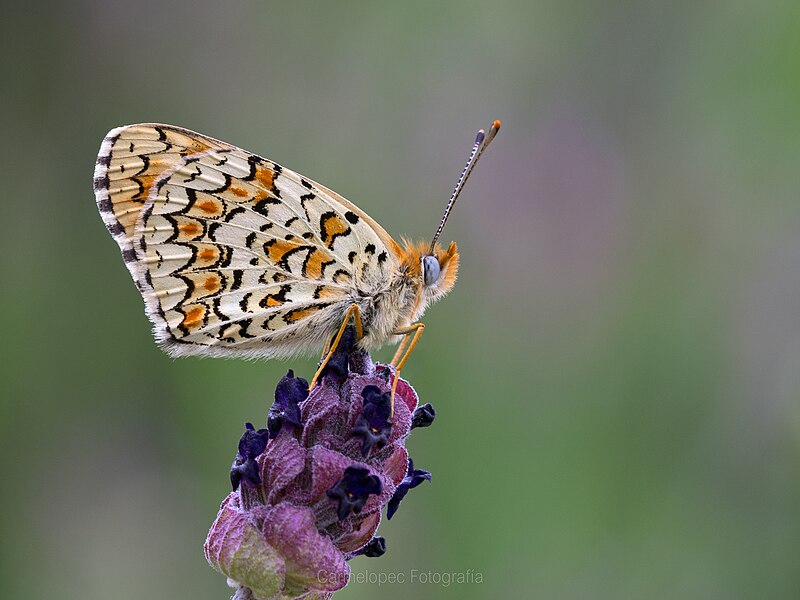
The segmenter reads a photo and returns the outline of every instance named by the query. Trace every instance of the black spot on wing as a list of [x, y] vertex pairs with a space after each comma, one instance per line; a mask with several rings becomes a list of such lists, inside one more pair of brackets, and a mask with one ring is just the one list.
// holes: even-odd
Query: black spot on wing
[[215, 297], [212, 302], [212, 309], [214, 313], [218, 318], [221, 322], [229, 321], [229, 317], [221, 312], [220, 308], [221, 298], [219, 297]]
[[221, 254], [220, 260], [217, 266], [221, 268], [226, 268], [231, 265], [233, 254], [232, 248], [228, 247], [223, 247]]
[[236, 215], [246, 213], [246, 209], [241, 206], [237, 206], [227, 213], [224, 218], [225, 222], [230, 222]]
[[[110, 185], [110, 179], [107, 173], [104, 176], [98, 177], [94, 179], [94, 189], [97, 191], [103, 190], [104, 191], [109, 189]], [[106, 211], [110, 213], [110, 210]]]
[[313, 193], [309, 193], [300, 197], [300, 202], [306, 217], [306, 221], [310, 223], [311, 219], [310, 214], [306, 206], [306, 203], [309, 202], [315, 198], [315, 196]]
[[[137, 176], [145, 172], [149, 168], [150, 164], [150, 160], [149, 156], [145, 155], [141, 155], [138, 157], [142, 160], [143, 166], [137, 172], [134, 176]], [[139, 183], [141, 187], [141, 182], [139, 182]]]
[[[184, 214], [193, 208], [197, 200], [197, 191], [192, 188], [184, 188], [186, 196], [188, 201], [186, 206], [177, 211]], [[169, 198], [169, 190], [166, 193], [167, 198]], [[163, 187], [165, 182], [163, 182], [159, 188]]]
[[344, 283], [349, 282], [351, 278], [350, 274], [346, 271], [342, 269], [338, 269], [332, 276], [332, 280], [336, 283]]
[[269, 308], [281, 305], [292, 301], [285, 296], [291, 291], [291, 284], [286, 284], [281, 286], [278, 292], [266, 295], [258, 304], [263, 308]]
[[217, 194], [225, 192], [230, 186], [232, 181], [231, 175], [227, 174], [228, 173], [223, 173], [224, 180], [223, 184], [219, 187], [215, 189], [207, 190], [202, 190], [209, 194]]
[[185, 291], [184, 296], [180, 302], [180, 304], [187, 302], [194, 292], [195, 288], [195, 284], [191, 278], [177, 274], [177, 277], [181, 279], [185, 283], [186, 287]]
[[106, 193], [98, 202], [98, 207], [100, 212], [113, 214], [113, 205], [109, 196]]
[[118, 236], [124, 233], [124, 227], [117, 221], [110, 223], [106, 223], [106, 227], [111, 234], [115, 236]]
[[247, 328], [251, 325], [252, 321], [253, 320], [248, 318], [243, 320], [239, 321], [240, 328], [239, 335], [244, 338], [255, 338], [256, 336], [247, 332]]
[[253, 206], [253, 210], [269, 218], [269, 205], [278, 205], [282, 202], [276, 198], [271, 197], [267, 197], [260, 200], [256, 202]]
[[246, 181], [252, 181], [256, 178], [257, 168], [262, 162], [260, 158], [254, 155], [249, 155], [247, 160], [249, 167], [249, 174], [241, 178]]
[[233, 269], [233, 280], [230, 290], [237, 290], [241, 287], [243, 276], [243, 269]]
[[307, 255], [303, 263], [303, 270], [305, 270], [305, 264], [308, 259], [308, 255], [316, 249], [312, 246], [297, 246], [284, 253], [284, 254], [278, 262], [277, 265], [282, 269], [288, 272], [292, 272], [288, 263], [289, 258], [295, 254], [301, 252], [306, 252]]
[[242, 311], [246, 313], [253, 311], [248, 310], [248, 305], [249, 299], [253, 296], [252, 292], [247, 292], [239, 302], [239, 306]]

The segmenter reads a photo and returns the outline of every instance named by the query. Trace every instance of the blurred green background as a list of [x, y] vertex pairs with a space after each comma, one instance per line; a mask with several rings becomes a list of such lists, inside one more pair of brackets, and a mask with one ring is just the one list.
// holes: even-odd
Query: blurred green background
[[109, 128], [143, 120], [186, 126], [262, 154], [328, 185], [361, 206], [394, 234], [430, 238], [477, 129], [502, 118], [503, 129], [471, 179], [443, 238], [458, 240], [464, 266], [453, 294], [426, 314], [427, 331], [404, 375], [439, 412], [436, 424], [410, 438], [411, 454], [435, 479], [410, 495], [395, 519], [380, 526], [390, 545], [384, 558], [353, 560], [354, 574], [479, 571], [481, 585], [351, 584], [337, 598], [798, 598], [800, 587], [800, 6], [795, 2], [338, 2], [334, 3], [91, 1], [2, 3], [2, 236], [2, 333], [0, 597], [6, 598], [219, 600], [230, 596], [225, 582], [202, 558], [202, 541], [228, 486], [228, 470], [244, 420], [263, 422], [277, 379], [290, 366], [309, 378], [316, 360], [254, 363], [165, 357], [153, 343], [142, 302], [96, 210], [91, 185], [96, 151]]

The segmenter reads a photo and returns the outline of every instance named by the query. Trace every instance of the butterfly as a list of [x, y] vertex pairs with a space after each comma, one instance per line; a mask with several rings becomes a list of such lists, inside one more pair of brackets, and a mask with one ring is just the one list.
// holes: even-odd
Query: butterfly
[[475, 164], [499, 130], [500, 122], [495, 120], [488, 133], [480, 130], [431, 243], [397, 242], [365, 212], [330, 189], [276, 163], [219, 140], [178, 127], [161, 124], [137, 124], [112, 129], [103, 140], [94, 171], [94, 188], [98, 208], [106, 227], [120, 247], [124, 261], [142, 296], [158, 345], [171, 356], [199, 355], [220, 357], [285, 358], [325, 348], [312, 388], [352, 320], [360, 348], [372, 349], [394, 339], [400, 341], [392, 363], [396, 372], [392, 393], [399, 373], [425, 328], [419, 321], [427, 306], [446, 295], [455, 283], [460, 259], [454, 242], [445, 248], [437, 243], [451, 210]]

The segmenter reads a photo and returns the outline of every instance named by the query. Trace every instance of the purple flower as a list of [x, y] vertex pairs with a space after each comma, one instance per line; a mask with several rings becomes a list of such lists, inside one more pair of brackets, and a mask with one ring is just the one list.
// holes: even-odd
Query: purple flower
[[382, 393], [378, 387], [370, 385], [365, 387], [361, 393], [363, 400], [363, 408], [352, 431], [353, 435], [362, 437], [363, 441], [361, 453], [363, 457], [367, 457], [374, 446], [380, 449], [385, 446], [391, 433], [392, 424], [389, 420], [391, 410], [390, 393]]
[[252, 423], [248, 422], [245, 425], [245, 432], [241, 437], [238, 446], [238, 452], [233, 462], [230, 472], [230, 480], [234, 491], [238, 488], [243, 478], [256, 486], [261, 483], [258, 466], [255, 459], [265, 450], [269, 435], [267, 429], [260, 429], [256, 431]]
[[412, 417], [412, 422], [411, 429], [429, 427], [434, 421], [436, 414], [433, 406], [429, 403], [416, 407]]
[[267, 422], [269, 434], [276, 438], [285, 423], [301, 429], [299, 404], [308, 397], [308, 382], [304, 379], [294, 377], [293, 370], [289, 370], [286, 376], [281, 379], [275, 391], [275, 401], [269, 411]]
[[368, 468], [353, 465], [346, 468], [342, 477], [335, 485], [326, 492], [328, 496], [338, 502], [337, 513], [339, 520], [344, 520], [351, 512], [360, 513], [370, 494], [379, 495], [383, 488], [380, 478], [370, 473]]
[[248, 423], [231, 470], [231, 480], [234, 490], [223, 502], [205, 543], [205, 555], [211, 566], [225, 575], [236, 589], [235, 600], [323, 599], [345, 586], [349, 577], [348, 561], [358, 556], [377, 557], [385, 552], [386, 540], [375, 534], [381, 520], [382, 508], [388, 505], [387, 517], [392, 515], [407, 491], [431, 475], [413, 468], [404, 445], [416, 415], [418, 399], [413, 389], [402, 379], [398, 381], [393, 415], [391, 419], [390, 388], [394, 372], [390, 366], [374, 365], [365, 352], [353, 349], [354, 336], [348, 334], [334, 364], [309, 395], [306, 381], [290, 372], [279, 381], [268, 420], [268, 431]]
[[364, 547], [359, 550], [357, 555], [361, 555], [372, 558], [376, 558], [382, 556], [386, 551], [386, 539], [382, 536], [375, 536]]

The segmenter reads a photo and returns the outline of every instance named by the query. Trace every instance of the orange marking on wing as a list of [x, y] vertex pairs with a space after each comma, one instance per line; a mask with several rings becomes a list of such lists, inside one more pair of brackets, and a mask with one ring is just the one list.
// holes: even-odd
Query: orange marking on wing
[[350, 282], [351, 278], [352, 277], [348, 274], [343, 272], [337, 272], [335, 276], [333, 277], [333, 281], [336, 283], [346, 283]]
[[284, 240], [276, 240], [267, 247], [269, 260], [276, 264], [281, 260], [282, 260], [286, 253], [293, 249], [297, 248], [299, 244]]
[[194, 306], [186, 312], [181, 324], [182, 327], [189, 329], [199, 326], [203, 322], [203, 318], [206, 310], [204, 306]]
[[207, 150], [212, 147], [211, 145], [201, 140], [188, 136], [181, 132], [170, 130], [166, 130], [167, 141], [177, 147], [183, 147], [179, 152], [182, 156], [186, 156]]
[[221, 212], [218, 204], [211, 200], [205, 200], [196, 204], [203, 212], [210, 214]]
[[290, 311], [286, 316], [284, 321], [292, 323], [301, 320], [309, 316], [321, 308], [315, 306], [311, 306], [303, 309], [297, 309]]
[[319, 290], [317, 294], [319, 298], [329, 298], [338, 297], [339, 293], [335, 290], [331, 288], [327, 287], [323, 287], [323, 288]]
[[239, 197], [244, 197], [249, 196], [249, 192], [248, 191], [244, 189], [239, 187], [231, 186], [229, 189], [233, 194]]
[[333, 214], [328, 216], [321, 222], [322, 231], [321, 231], [323, 242], [330, 248], [337, 235], [341, 235], [347, 233], [350, 228], [338, 215]]
[[265, 302], [267, 307], [272, 307], [281, 306], [284, 302], [281, 301], [276, 299], [271, 295], [268, 295]]
[[179, 230], [184, 234], [188, 236], [193, 237], [197, 235], [201, 230], [200, 225], [194, 222], [188, 222], [179, 226]]
[[318, 279], [322, 277], [322, 271], [324, 263], [329, 262], [333, 259], [328, 254], [318, 249], [314, 249], [308, 258], [306, 265], [305, 275], [309, 278], [314, 279]]
[[140, 184], [141, 188], [131, 199], [132, 201], [142, 202], [146, 201], [148, 197], [150, 189], [159, 175], [161, 173], [152, 173], [148, 171], [147, 173], [136, 176], [132, 179]]
[[200, 250], [197, 255], [199, 259], [210, 262], [218, 260], [218, 249], [213, 247], [205, 247]]
[[220, 286], [220, 281], [219, 276], [213, 275], [207, 277], [203, 283], [203, 287], [209, 292], [214, 292], [218, 290]]
[[258, 167], [256, 170], [255, 179], [260, 183], [263, 188], [268, 189], [273, 189], [275, 173], [270, 169], [262, 167]]

